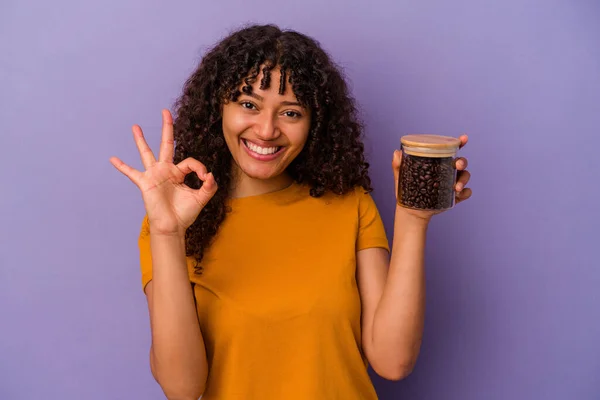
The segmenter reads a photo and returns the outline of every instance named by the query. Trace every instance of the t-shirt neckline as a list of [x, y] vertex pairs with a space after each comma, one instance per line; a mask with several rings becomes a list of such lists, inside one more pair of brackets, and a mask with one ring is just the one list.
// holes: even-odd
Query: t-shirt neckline
[[269, 192], [260, 194], [247, 196], [236, 198], [230, 198], [229, 201], [231, 205], [238, 205], [250, 202], [257, 201], [275, 200], [283, 198], [289, 194], [294, 192], [294, 189], [298, 188], [300, 184], [293, 180], [292, 183], [284, 188]]

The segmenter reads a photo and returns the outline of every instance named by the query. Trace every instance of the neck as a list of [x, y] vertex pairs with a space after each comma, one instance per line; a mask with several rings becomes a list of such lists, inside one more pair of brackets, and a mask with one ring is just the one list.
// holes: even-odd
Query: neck
[[285, 173], [269, 179], [258, 179], [247, 176], [237, 167], [234, 172], [231, 193], [231, 198], [240, 198], [259, 195], [277, 191], [284, 189], [291, 185], [293, 183], [293, 179], [289, 175]]

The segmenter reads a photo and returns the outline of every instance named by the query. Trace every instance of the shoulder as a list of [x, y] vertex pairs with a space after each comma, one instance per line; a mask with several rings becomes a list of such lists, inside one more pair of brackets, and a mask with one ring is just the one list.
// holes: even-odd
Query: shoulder
[[150, 232], [150, 226], [148, 216], [146, 213], [142, 219], [140, 232], [140, 236], [149, 236]]
[[[328, 203], [339, 203], [352, 202], [357, 203], [363, 199], [371, 198], [370, 191], [366, 189], [361, 186], [355, 186], [346, 192], [342, 194], [335, 193], [329, 190], [325, 192], [322, 196], [315, 198]], [[309, 197], [310, 187], [305, 185], [304, 188], [304, 193]]]
[[371, 191], [368, 190], [361, 186], [355, 186], [352, 192], [354, 196], [357, 200], [358, 201], [366, 199], [371, 198]]
[[370, 191], [361, 186], [355, 186], [343, 194], [338, 194], [331, 191], [326, 191], [322, 196], [316, 197], [312, 197], [310, 194], [310, 187], [306, 185], [302, 185], [302, 197], [316, 203], [320, 203], [323, 205], [327, 205], [344, 206], [352, 208], [360, 208], [361, 206], [368, 205], [374, 202]]
[[354, 187], [353, 194], [354, 199], [356, 206], [359, 210], [371, 209], [370, 208], [377, 210], [377, 207], [373, 198], [371, 194], [372, 192], [366, 189], [361, 186]]

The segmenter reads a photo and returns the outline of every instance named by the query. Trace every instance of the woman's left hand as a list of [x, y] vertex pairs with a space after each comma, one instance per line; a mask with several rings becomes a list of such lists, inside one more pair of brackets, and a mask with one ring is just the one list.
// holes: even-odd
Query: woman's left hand
[[[471, 175], [469, 171], [467, 171], [468, 161], [465, 157], [459, 157], [455, 159], [455, 166], [457, 170], [457, 178], [455, 183], [456, 201], [456, 205], [470, 198], [472, 194], [472, 190], [466, 186], [470, 179]], [[445, 210], [415, 210], [403, 207], [398, 205], [396, 208], [396, 213], [401, 212], [429, 221], [431, 217], [444, 211]], [[399, 150], [395, 150], [392, 165], [394, 174], [396, 199], [398, 194], [398, 180], [400, 167], [402, 160], [402, 152]], [[459, 137], [461, 143], [459, 148], [463, 148], [468, 143], [468, 137], [466, 134]]]

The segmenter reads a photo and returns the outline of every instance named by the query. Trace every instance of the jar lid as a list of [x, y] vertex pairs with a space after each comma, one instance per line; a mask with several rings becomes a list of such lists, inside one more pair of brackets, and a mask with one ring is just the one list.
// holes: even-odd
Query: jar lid
[[448, 136], [428, 134], [411, 134], [401, 137], [401, 141], [402, 145], [412, 147], [418, 147], [434, 149], [457, 149], [461, 143], [460, 139]]

